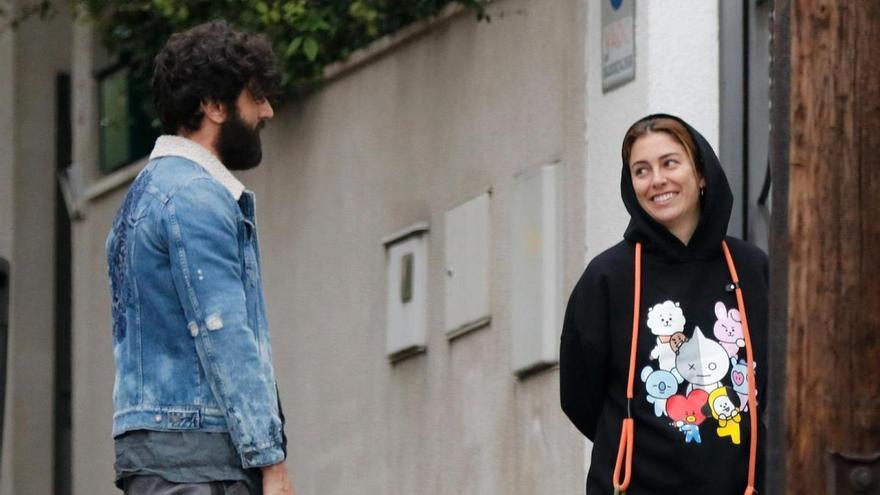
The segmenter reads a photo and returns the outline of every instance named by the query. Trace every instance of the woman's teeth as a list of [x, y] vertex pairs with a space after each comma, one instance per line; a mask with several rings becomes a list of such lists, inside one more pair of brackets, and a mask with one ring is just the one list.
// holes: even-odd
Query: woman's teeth
[[670, 192], [669, 193], [665, 193], [660, 195], [654, 196], [651, 200], [656, 203], [660, 203], [665, 202], [672, 199], [675, 194], [676, 193]]

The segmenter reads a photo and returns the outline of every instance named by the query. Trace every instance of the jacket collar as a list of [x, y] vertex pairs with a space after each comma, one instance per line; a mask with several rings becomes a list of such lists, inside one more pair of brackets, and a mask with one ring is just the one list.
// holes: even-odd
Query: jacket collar
[[166, 156], [177, 156], [194, 162], [206, 170], [212, 177], [229, 190], [237, 202], [245, 190], [244, 185], [208, 150], [196, 142], [181, 136], [173, 135], [162, 135], [157, 139], [150, 157], [150, 160]]

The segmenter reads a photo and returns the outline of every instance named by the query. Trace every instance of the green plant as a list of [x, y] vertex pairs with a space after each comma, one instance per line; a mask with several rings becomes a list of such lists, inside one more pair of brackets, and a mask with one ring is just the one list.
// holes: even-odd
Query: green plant
[[325, 65], [341, 60], [378, 37], [397, 30], [410, 23], [430, 17], [449, 3], [456, 2], [473, 9], [480, 19], [486, 18], [483, 6], [484, 0], [125, 0], [75, 0], [84, 6], [106, 46], [114, 53], [120, 54], [129, 66], [134, 82], [148, 79], [153, 58], [171, 34], [208, 20], [223, 18], [244, 30], [264, 33], [272, 42], [282, 70], [282, 88], [285, 94], [297, 94], [320, 78]]
[[[376, 39], [414, 22], [430, 18], [448, 4], [457, 3], [471, 9], [479, 20], [490, 20], [483, 7], [491, 0], [22, 0], [15, 11], [0, 0], [0, 32], [9, 27], [15, 28], [31, 17], [47, 18], [54, 15], [57, 2], [69, 2], [73, 10], [85, 13], [108, 50], [127, 66], [130, 87], [133, 94], [148, 95], [153, 59], [171, 34], [209, 20], [224, 19], [241, 29], [265, 34], [273, 44], [282, 74], [282, 99], [303, 93], [320, 80], [324, 66], [343, 59]], [[149, 119], [155, 114], [148, 98], [141, 102]], [[158, 122], [153, 118], [153, 127], [158, 129]]]

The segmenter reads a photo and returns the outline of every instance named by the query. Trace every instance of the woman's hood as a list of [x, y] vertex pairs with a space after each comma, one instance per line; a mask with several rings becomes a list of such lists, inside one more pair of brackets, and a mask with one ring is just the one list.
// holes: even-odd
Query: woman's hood
[[695, 159], [701, 161], [706, 187], [702, 197], [699, 223], [689, 243], [685, 245], [667, 229], [648, 215], [639, 204], [633, 187], [628, 164], [623, 162], [621, 178], [621, 193], [624, 204], [631, 217], [629, 224], [624, 234], [624, 238], [632, 242], [642, 242], [646, 249], [675, 260], [703, 259], [716, 255], [720, 252], [720, 244], [727, 232], [733, 199], [730, 187], [717, 155], [703, 136], [682, 119], [668, 114], [654, 114], [644, 118], [671, 118], [683, 124], [692, 137], [697, 148], [698, 155]]

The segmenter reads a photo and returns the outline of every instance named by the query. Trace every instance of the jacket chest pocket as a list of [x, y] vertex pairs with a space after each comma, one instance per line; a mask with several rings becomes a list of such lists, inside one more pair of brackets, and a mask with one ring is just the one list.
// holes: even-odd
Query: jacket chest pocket
[[258, 280], [259, 271], [255, 248], [256, 240], [256, 228], [253, 222], [247, 219], [241, 220], [242, 237], [243, 241], [242, 246], [243, 267], [247, 284], [251, 287], [256, 287]]

